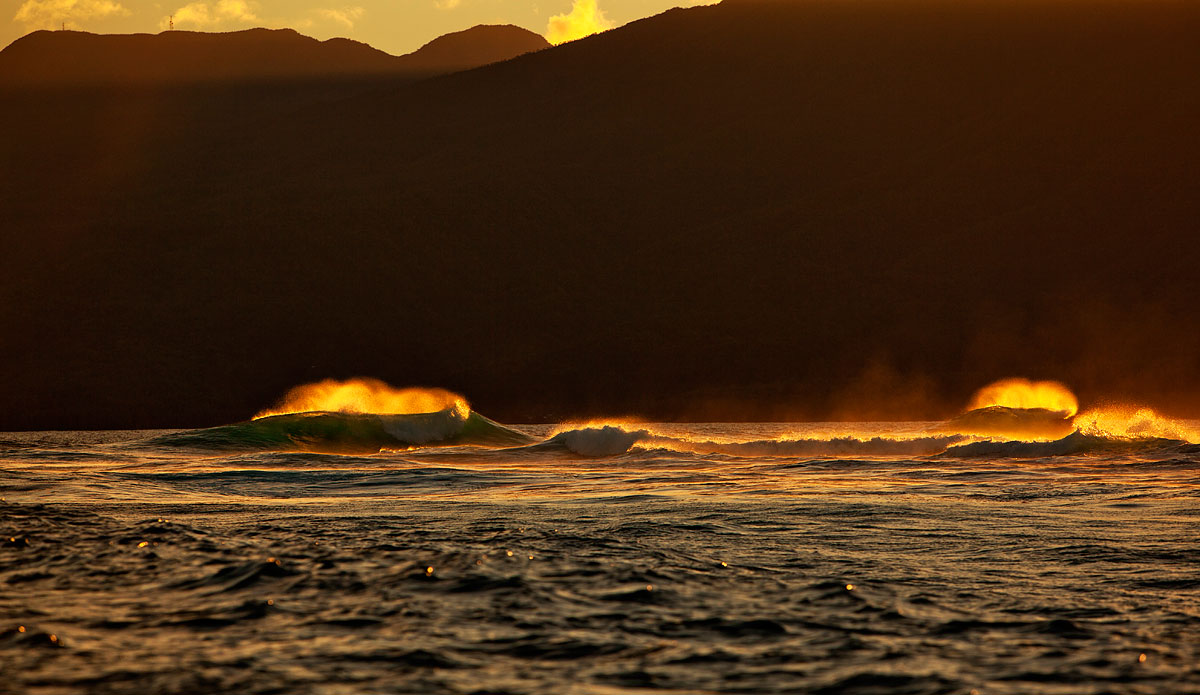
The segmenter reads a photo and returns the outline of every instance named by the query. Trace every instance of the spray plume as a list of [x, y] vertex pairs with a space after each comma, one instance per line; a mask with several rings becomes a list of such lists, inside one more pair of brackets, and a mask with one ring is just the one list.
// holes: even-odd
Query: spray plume
[[357, 378], [344, 381], [330, 380], [298, 386], [290, 389], [276, 406], [257, 413], [253, 419], [294, 413], [313, 412], [366, 413], [375, 414], [409, 414], [432, 413], [452, 408], [465, 417], [471, 411], [465, 398], [448, 390], [433, 388], [396, 388], [378, 379]]
[[1129, 439], [1160, 438], [1200, 444], [1200, 429], [1190, 424], [1164, 416], [1147, 407], [1115, 405], [1089, 409], [1074, 418], [1074, 423], [1080, 432], [1087, 435]]
[[1069, 418], [1078, 412], [1078, 402], [1074, 394], [1064, 385], [1055, 381], [1032, 381], [1021, 378], [1011, 378], [994, 382], [976, 392], [968, 409], [974, 410], [996, 406], [1018, 409], [1042, 409], [1063, 414]]

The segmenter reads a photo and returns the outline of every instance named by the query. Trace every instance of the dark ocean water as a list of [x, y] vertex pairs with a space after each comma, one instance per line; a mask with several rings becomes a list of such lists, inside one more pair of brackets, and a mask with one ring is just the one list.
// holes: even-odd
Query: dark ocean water
[[361, 416], [267, 420], [196, 432], [0, 433], [0, 693], [677, 693], [964, 694], [1200, 693], [1200, 447], [1188, 437], [1116, 436], [1079, 432], [1051, 441], [1014, 442], [933, 431], [931, 423], [504, 427], [476, 417], [456, 429], [441, 422]]

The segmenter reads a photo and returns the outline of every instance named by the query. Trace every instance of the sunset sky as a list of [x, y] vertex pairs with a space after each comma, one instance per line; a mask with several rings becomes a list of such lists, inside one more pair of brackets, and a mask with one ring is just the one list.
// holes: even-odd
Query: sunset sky
[[30, 31], [63, 27], [98, 33], [156, 33], [164, 29], [173, 14], [176, 29], [208, 31], [232, 31], [254, 27], [291, 28], [320, 39], [343, 37], [359, 40], [396, 55], [411, 52], [433, 38], [479, 24], [514, 24], [559, 40], [564, 29], [578, 33], [585, 27], [609, 28], [677, 6], [710, 4], [701, 0], [5, 0], [6, 21], [0, 41], [4, 46]]

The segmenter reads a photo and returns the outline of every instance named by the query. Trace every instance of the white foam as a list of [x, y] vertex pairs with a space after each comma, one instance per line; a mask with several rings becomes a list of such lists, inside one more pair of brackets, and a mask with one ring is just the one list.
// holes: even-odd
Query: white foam
[[596, 427], [565, 431], [555, 436], [549, 441], [561, 444], [578, 455], [589, 457], [598, 457], [615, 456], [625, 453], [638, 442], [651, 437], [646, 430], [629, 431], [613, 426]]

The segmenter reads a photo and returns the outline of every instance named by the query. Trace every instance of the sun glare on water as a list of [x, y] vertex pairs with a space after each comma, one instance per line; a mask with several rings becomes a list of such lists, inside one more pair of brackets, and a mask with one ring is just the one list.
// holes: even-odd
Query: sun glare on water
[[436, 412], [452, 408], [464, 417], [471, 411], [466, 399], [450, 391], [436, 388], [396, 388], [378, 379], [358, 378], [341, 381], [331, 379], [292, 388], [275, 407], [258, 412], [252, 419], [257, 419], [279, 415], [309, 412], [335, 412], [357, 414], [415, 414]]
[[968, 410], [973, 410], [997, 406], [1019, 409], [1041, 409], [1064, 413], [1065, 418], [1073, 416], [1078, 412], [1078, 402], [1074, 394], [1064, 384], [1054, 381], [1033, 381], [1021, 378], [1012, 378], [998, 381], [984, 387], [975, 393]]

